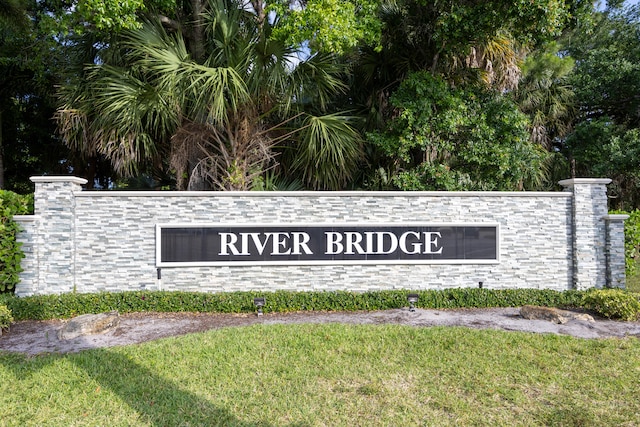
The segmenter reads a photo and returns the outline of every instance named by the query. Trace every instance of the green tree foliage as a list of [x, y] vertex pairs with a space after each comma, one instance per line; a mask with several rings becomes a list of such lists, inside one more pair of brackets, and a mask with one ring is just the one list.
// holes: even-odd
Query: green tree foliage
[[412, 69], [425, 69], [450, 71], [460, 68], [480, 68], [485, 59], [492, 59], [483, 55], [492, 51], [488, 47], [491, 43], [507, 36], [520, 45], [533, 46], [558, 36], [569, 22], [570, 14], [570, 4], [564, 1], [554, 0], [478, 1], [462, 1], [454, 0], [427, 2], [405, 0], [398, 3], [397, 7], [388, 8], [386, 17], [387, 31], [384, 35], [383, 46], [389, 49], [396, 49], [400, 55], [404, 56]]
[[573, 17], [586, 7], [582, 1], [533, 0], [529, 1], [466, 1], [452, 0], [429, 2], [413, 0], [402, 0], [382, 4], [380, 18], [384, 27], [379, 45], [361, 48], [353, 58], [354, 78], [351, 99], [365, 106], [371, 126], [380, 126], [390, 115], [388, 100], [390, 95], [410, 72], [428, 71], [442, 75], [451, 83], [459, 84], [481, 82], [499, 91], [516, 88], [520, 73], [519, 64], [527, 51], [560, 35], [565, 28], [573, 24]]
[[[291, 45], [309, 45], [314, 52], [326, 52], [341, 53], [356, 46], [360, 42], [377, 44], [382, 26], [377, 16], [379, 0], [308, 0], [304, 2], [297, 2], [289, 0], [271, 0], [267, 1], [249, 0], [240, 5], [241, 9], [252, 12], [260, 24], [270, 22], [275, 23], [270, 38]], [[174, 29], [197, 26], [200, 19], [198, 15], [208, 9], [207, 0], [191, 0], [187, 2], [179, 2], [172, 0], [76, 0], [72, 15], [76, 24], [72, 31], [79, 33], [85, 32], [87, 28], [105, 33], [141, 28], [142, 24], [140, 16], [152, 14], [160, 18], [163, 22]]]
[[522, 66], [522, 75], [517, 88], [513, 93], [514, 99], [522, 111], [531, 118], [531, 140], [540, 144], [548, 150], [551, 150], [557, 146], [560, 140], [564, 139], [570, 131], [576, 113], [575, 108], [575, 95], [569, 81], [569, 75], [573, 70], [575, 62], [572, 57], [562, 57], [558, 54], [559, 48], [558, 44], [552, 43], [528, 56]]
[[[350, 59], [353, 63], [353, 77], [348, 102], [366, 115], [366, 128], [370, 131], [382, 131], [399, 113], [391, 97], [405, 79], [415, 72], [427, 72], [443, 78], [452, 88], [461, 89], [482, 86], [494, 93], [496, 99], [511, 95], [522, 81], [522, 66], [528, 52], [544, 45], [575, 24], [579, 16], [588, 15], [592, 3], [581, 1], [450, 1], [427, 2], [404, 0], [385, 5], [381, 8], [381, 19], [384, 24], [379, 48], [362, 48]], [[561, 81], [567, 69], [558, 68], [541, 80], [543, 73], [536, 70], [533, 64], [528, 64], [527, 79], [522, 88], [529, 102], [527, 109], [521, 108], [533, 119], [537, 117], [536, 125], [530, 125], [530, 134], [545, 129], [538, 141], [546, 144], [556, 136], [570, 118], [570, 109], [564, 114], [555, 109], [564, 101], [564, 85]], [[388, 188], [391, 176], [397, 173], [386, 164], [389, 153], [381, 153], [378, 145], [368, 145], [367, 150], [369, 167], [364, 174], [365, 188]], [[468, 172], [461, 172], [459, 177], [450, 178], [458, 172], [438, 169], [424, 172], [436, 176], [448, 176], [452, 181], [445, 187], [456, 188], [466, 187], [452, 183], [465, 181]], [[548, 170], [566, 170], [561, 162], [548, 162], [537, 175]], [[555, 99], [543, 98], [551, 93]], [[403, 162], [392, 160], [396, 165]], [[524, 185], [530, 189], [532, 183]]]
[[[335, 93], [345, 88], [338, 77], [343, 70], [331, 55], [317, 54], [298, 64], [291, 63], [297, 48], [270, 37], [273, 25], [239, 3], [212, 0], [200, 16], [207, 36], [196, 50], [181, 32], [167, 31], [156, 22], [149, 21], [140, 28], [123, 32], [115, 47], [103, 53], [102, 63], [91, 67], [78, 84], [66, 85], [65, 104], [58, 112], [60, 128], [67, 142], [76, 149], [87, 153], [96, 152], [110, 159], [115, 169], [124, 175], [133, 175], [168, 156], [170, 168], [176, 172], [179, 188], [249, 189], [255, 178], [274, 165], [274, 145], [281, 144], [302, 156], [293, 156], [292, 171], [301, 171], [304, 181], [314, 189], [339, 189], [349, 178], [360, 155], [359, 134], [338, 114], [325, 114]], [[309, 175], [310, 164], [321, 173]]]
[[566, 51], [576, 62], [575, 68], [569, 80], [575, 93], [579, 114], [575, 131], [566, 139], [565, 152], [574, 163], [575, 176], [609, 177], [614, 180], [609, 189], [611, 208], [631, 210], [640, 207], [640, 177], [639, 172], [640, 138], [640, 98], [638, 94], [640, 90], [640, 10], [637, 5], [629, 7], [619, 4], [610, 4], [609, 8], [596, 14], [591, 26], [578, 28], [566, 38]]
[[[22, 183], [28, 180], [28, 176], [54, 166], [47, 157], [51, 150], [61, 149], [53, 137], [54, 128], [49, 120], [53, 109], [52, 104], [53, 82], [51, 69], [54, 55], [49, 49], [52, 45], [47, 42], [36, 19], [33, 11], [27, 2], [12, 0], [2, 2], [0, 8], [0, 189], [10, 189], [28, 193], [30, 188]], [[40, 121], [41, 125], [33, 128], [27, 124], [32, 120], [36, 122]]]
[[370, 140], [384, 152], [393, 162], [392, 182], [398, 188], [408, 190], [518, 190], [536, 185], [546, 153], [538, 146], [529, 142], [526, 117], [506, 98], [482, 89], [466, 90], [451, 88], [444, 80], [426, 72], [410, 74], [390, 100], [399, 113], [391, 122], [387, 131], [370, 134]]
[[[529, 50], [543, 45], [576, 23], [592, 2], [585, 0], [442, 1], [316, 0], [297, 2], [286, 0], [255, 1], [171, 0], [74, 0], [63, 2], [37, 2], [28, 8], [26, 24], [36, 29], [21, 33], [36, 41], [42, 52], [55, 53], [52, 62], [36, 55], [31, 63], [46, 70], [43, 87], [63, 86], [62, 107], [58, 111], [60, 131], [72, 153], [59, 149], [47, 156], [28, 144], [14, 153], [42, 166], [32, 173], [74, 173], [87, 177], [92, 185], [98, 176], [109, 177], [113, 166], [119, 176], [141, 174], [165, 178], [173, 171], [179, 187], [249, 188], [265, 169], [277, 167], [278, 173], [316, 189], [358, 188], [360, 180], [370, 180], [361, 160], [364, 152], [368, 153], [369, 168], [389, 177], [388, 162], [397, 163], [375, 145], [363, 145], [358, 127], [365, 122], [367, 130], [385, 134], [388, 123], [399, 112], [389, 98], [412, 72], [426, 71], [443, 77], [455, 90], [480, 85], [495, 91], [494, 100], [513, 90], [520, 79], [522, 62]], [[531, 129], [545, 129], [548, 141], [562, 137], [565, 116], [549, 102], [540, 101], [527, 113], [540, 120]], [[36, 91], [16, 92], [18, 79], [7, 77], [7, 83], [15, 111], [4, 115], [12, 121], [52, 123], [41, 118], [48, 113], [18, 117], [14, 112], [30, 110], [20, 102], [46, 98], [32, 96]], [[546, 79], [539, 92], [555, 90], [562, 78], [557, 68]], [[7, 10], [22, 10], [18, 0], [3, 0], [1, 5], [15, 5]], [[26, 53], [28, 43], [18, 44], [14, 41], [6, 44]], [[33, 140], [26, 133], [19, 141]], [[465, 171], [456, 180], [467, 180]], [[42, 158], [52, 159], [50, 164], [41, 163]], [[539, 77], [545, 73], [524, 74]], [[146, 22], [154, 22], [155, 31]]]
[[629, 8], [615, 8], [596, 14], [595, 26], [588, 28], [578, 27], [567, 40], [567, 51], [577, 63], [571, 80], [584, 120], [606, 117], [618, 124], [634, 127], [640, 126], [640, 99], [637, 95], [640, 91], [640, 10], [637, 5]]
[[55, 124], [51, 119], [55, 108], [55, 87], [59, 82], [60, 69], [64, 63], [58, 44], [53, 35], [49, 15], [52, 11], [50, 2], [32, 2], [8, 0], [0, 2], [0, 188], [26, 193], [32, 191], [29, 176], [46, 173], [56, 174], [68, 172], [68, 153], [61, 141], [55, 135]]
[[565, 137], [572, 131], [577, 111], [574, 91], [569, 81], [575, 62], [572, 57], [559, 55], [560, 44], [553, 42], [538, 49], [528, 55], [520, 67], [522, 73], [517, 86], [510, 94], [522, 112], [529, 117], [530, 140], [545, 148], [549, 153], [544, 166], [544, 178], [539, 190], [549, 190], [558, 189], [558, 182], [570, 176], [570, 167], [568, 159], [561, 152], [564, 146]]
[[609, 177], [614, 181], [609, 187], [610, 207], [614, 209], [633, 209], [640, 205], [640, 129], [617, 124], [607, 117], [603, 117], [595, 120], [581, 122], [576, 127], [575, 131], [566, 139], [566, 146], [575, 161], [577, 176]]
[[379, 0], [313, 0], [304, 2], [304, 7], [294, 5], [288, 0], [267, 2], [267, 13], [274, 13], [280, 24], [275, 27], [272, 34], [273, 38], [285, 41], [286, 44], [308, 45], [311, 50], [318, 52], [330, 52], [340, 54], [350, 51], [360, 43], [378, 46], [383, 23], [378, 19]]
[[323, 116], [306, 116], [300, 131], [301, 141], [287, 153], [293, 174], [300, 177], [310, 188], [339, 190], [347, 187], [356, 170], [362, 158], [362, 139], [361, 135], [352, 124], [353, 118], [337, 114], [328, 114]]
[[[77, 4], [76, 12], [79, 16], [79, 20], [92, 24], [97, 30], [104, 31], [116, 31], [126, 29], [139, 28], [141, 25], [138, 18], [138, 14], [146, 9], [145, 1], [141, 0], [80, 0]], [[76, 27], [75, 31], [82, 31]]]
[[27, 6], [26, 2], [19, 0], [0, 0], [0, 23], [4, 27], [25, 27], [28, 25], [28, 21], [26, 13]]

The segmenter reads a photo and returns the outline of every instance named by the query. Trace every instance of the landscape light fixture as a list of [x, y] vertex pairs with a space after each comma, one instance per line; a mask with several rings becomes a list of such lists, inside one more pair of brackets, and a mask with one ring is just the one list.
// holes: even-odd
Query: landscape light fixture
[[415, 305], [418, 301], [419, 297], [418, 294], [408, 294], [407, 299], [410, 305], [409, 310], [409, 311], [414, 312], [415, 310]]
[[259, 316], [263, 314], [262, 308], [265, 304], [265, 299], [264, 297], [260, 297], [258, 298], [254, 298], [254, 304], [257, 308], [257, 315]]

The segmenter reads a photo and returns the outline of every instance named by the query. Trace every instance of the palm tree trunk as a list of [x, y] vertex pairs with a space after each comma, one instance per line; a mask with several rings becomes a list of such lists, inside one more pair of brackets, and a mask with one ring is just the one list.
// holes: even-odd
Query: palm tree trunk
[[264, 22], [266, 17], [264, 9], [262, 0], [251, 0], [251, 3], [256, 15], [256, 17], [258, 24], [259, 28], [262, 29], [264, 25]]
[[191, 0], [192, 16], [193, 27], [192, 28], [190, 38], [192, 43], [190, 47], [191, 53], [195, 61], [200, 62], [204, 56], [204, 25], [202, 13], [203, 13], [204, 5], [202, 0]]

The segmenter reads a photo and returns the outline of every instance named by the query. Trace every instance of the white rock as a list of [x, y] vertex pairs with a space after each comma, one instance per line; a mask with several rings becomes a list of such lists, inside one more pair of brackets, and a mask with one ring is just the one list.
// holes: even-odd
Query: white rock
[[591, 315], [584, 313], [576, 313], [574, 312], [551, 307], [545, 307], [526, 305], [520, 308], [520, 314], [523, 318], [531, 320], [547, 320], [557, 324], [564, 324], [571, 320], [582, 320], [591, 322], [595, 321]]
[[58, 338], [61, 340], [69, 340], [80, 336], [98, 334], [104, 333], [117, 328], [120, 322], [119, 314], [116, 310], [112, 312], [96, 314], [87, 314], [76, 317], [67, 322], [58, 332]]

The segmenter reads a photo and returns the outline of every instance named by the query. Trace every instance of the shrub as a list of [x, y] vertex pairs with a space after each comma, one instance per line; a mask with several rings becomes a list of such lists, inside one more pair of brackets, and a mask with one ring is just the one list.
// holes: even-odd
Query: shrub
[[[149, 311], [160, 312], [212, 312], [227, 313], [254, 312], [253, 297], [266, 297], [264, 312], [380, 310], [408, 307], [407, 290], [388, 291], [356, 292], [337, 291], [333, 292], [291, 292], [287, 291], [265, 292], [198, 293], [192, 292], [140, 291], [113, 293], [43, 295], [19, 298], [8, 294], [0, 295], [0, 304], [6, 304], [12, 311], [17, 320], [43, 320], [55, 318], [68, 318], [83, 314], [105, 312], [117, 309], [120, 313]], [[497, 307], [516, 307], [529, 304], [534, 305], [558, 307], [580, 307], [583, 292], [573, 291], [562, 292], [547, 290], [527, 289], [495, 290], [472, 288], [457, 289], [418, 291], [419, 299], [416, 307], [443, 309]]]
[[24, 255], [16, 238], [19, 228], [17, 224], [13, 220], [13, 216], [17, 214], [27, 214], [33, 212], [33, 195], [24, 196], [8, 191], [0, 190], [0, 292], [13, 290], [19, 279], [18, 274], [22, 271], [20, 263]]
[[588, 309], [592, 310], [605, 317], [615, 319], [630, 321], [638, 320], [640, 317], [640, 302], [634, 294], [618, 289], [600, 289], [588, 291], [584, 296], [583, 301], [583, 306]]
[[2, 335], [2, 331], [4, 330], [8, 330], [10, 325], [13, 321], [13, 319], [11, 311], [4, 305], [0, 305], [0, 335]]

